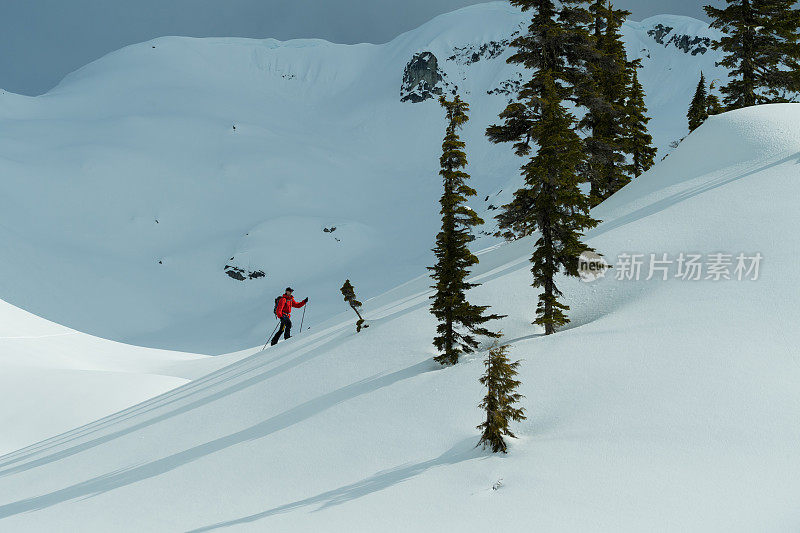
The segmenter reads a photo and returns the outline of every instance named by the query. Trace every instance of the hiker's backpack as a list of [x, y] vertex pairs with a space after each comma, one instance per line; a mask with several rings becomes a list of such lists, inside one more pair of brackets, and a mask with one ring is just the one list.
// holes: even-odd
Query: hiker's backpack
[[284, 295], [281, 295], [275, 298], [273, 313], [276, 317], [277, 319], [278, 317], [277, 313], [279, 302], [283, 296]]

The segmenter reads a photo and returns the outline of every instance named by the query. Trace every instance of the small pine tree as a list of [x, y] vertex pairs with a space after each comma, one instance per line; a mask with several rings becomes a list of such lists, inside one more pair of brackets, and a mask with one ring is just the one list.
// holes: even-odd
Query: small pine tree
[[509, 362], [507, 354], [508, 347], [495, 343], [484, 361], [485, 372], [479, 381], [488, 391], [479, 406], [486, 414], [486, 420], [476, 428], [483, 431], [478, 446], [490, 447], [493, 453], [507, 453], [507, 447], [504, 437], [515, 437], [509, 426], [512, 421], [519, 422], [526, 419], [523, 408], [515, 407], [524, 396], [515, 391], [521, 383], [515, 379], [520, 362]]
[[363, 304], [357, 299], [354, 288], [349, 279], [347, 279], [344, 283], [340, 290], [344, 297], [344, 301], [348, 303], [353, 310], [358, 315], [358, 320], [356, 324], [357, 332], [360, 332], [362, 328], [366, 328], [369, 327], [362, 316], [360, 310]]
[[652, 137], [648, 132], [647, 125], [650, 119], [647, 115], [647, 108], [645, 102], [645, 94], [642, 86], [638, 79], [638, 70], [640, 66], [640, 60], [629, 62], [628, 66], [630, 83], [626, 105], [626, 114], [628, 122], [626, 144], [626, 151], [631, 157], [630, 171], [636, 177], [653, 167], [657, 150], [652, 144]]
[[696, 89], [694, 96], [692, 100], [687, 114], [689, 130], [691, 132], [698, 128], [708, 117], [708, 96], [706, 90], [706, 81], [703, 73], [701, 72], [700, 80]]
[[714, 92], [716, 82], [712, 82], [709, 86], [708, 92], [706, 96], [706, 114], [709, 116], [717, 115], [725, 111], [724, 107], [722, 105], [718, 96]]
[[484, 222], [465, 202], [477, 192], [466, 184], [469, 175], [462, 170], [467, 164], [464, 142], [460, 140], [458, 132], [468, 120], [469, 105], [456, 95], [453, 101], [449, 101], [442, 96], [439, 102], [446, 111], [447, 126], [440, 160], [444, 191], [440, 199], [442, 225], [433, 250], [437, 259], [436, 265], [430, 268], [435, 284], [431, 312], [439, 321], [434, 344], [441, 353], [434, 359], [442, 365], [452, 365], [457, 363], [460, 354], [473, 352], [479, 344], [474, 334], [493, 338], [498, 336], [482, 325], [488, 321], [503, 317], [499, 315], [484, 315], [489, 306], [471, 305], [466, 298], [466, 291], [478, 285], [466, 281], [470, 268], [479, 262], [468, 246], [474, 239], [472, 228]]
[[797, 30], [800, 25], [800, 11], [795, 6], [796, 0], [726, 0], [727, 8], [704, 6], [706, 13], [712, 20], [711, 26], [724, 31], [725, 35], [713, 43], [713, 48], [723, 50], [724, 56], [719, 65], [729, 68], [731, 79], [721, 90], [724, 95], [724, 103], [729, 110], [766, 103], [786, 101], [786, 93], [800, 90], [800, 35]]
[[[558, 300], [562, 294], [556, 285], [556, 276], [560, 271], [570, 276], [578, 276], [578, 258], [588, 247], [581, 241], [583, 231], [599, 224], [589, 214], [590, 200], [580, 189], [581, 179], [577, 171], [584, 161], [584, 147], [576, 131], [576, 119], [566, 108], [566, 101], [578, 97], [578, 88], [587, 83], [586, 64], [591, 58], [591, 37], [587, 28], [592, 16], [579, 0], [562, 0], [559, 10], [553, 0], [511, 0], [512, 4], [534, 14], [527, 32], [515, 39], [511, 44], [517, 51], [507, 60], [533, 70], [531, 77], [522, 87], [518, 101], [512, 102], [500, 116], [504, 123], [488, 127], [487, 135], [492, 142], [513, 142], [516, 155], [531, 156], [521, 169], [525, 182], [497, 217], [503, 236], [513, 239], [540, 232], [531, 258], [534, 287], [542, 289], [534, 323], [543, 326], [546, 334], [553, 334], [558, 327], [569, 322], [565, 312], [569, 307]], [[531, 155], [533, 143], [539, 148]]]

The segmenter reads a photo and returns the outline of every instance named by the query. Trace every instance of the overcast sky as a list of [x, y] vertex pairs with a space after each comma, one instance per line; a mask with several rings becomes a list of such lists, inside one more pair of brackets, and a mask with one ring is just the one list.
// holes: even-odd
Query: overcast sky
[[[107, 53], [127, 45], [165, 35], [271, 37], [283, 40], [292, 38], [317, 37], [341, 43], [369, 42], [382, 43], [429, 20], [436, 15], [479, 2], [472, 0], [0, 0], [0, 87], [13, 92], [34, 95], [46, 92], [68, 73]], [[633, 11], [632, 19], [639, 20], [655, 14], [670, 13], [705, 18], [701, 6], [709, 1], [689, 0], [616, 0], [615, 6]]]

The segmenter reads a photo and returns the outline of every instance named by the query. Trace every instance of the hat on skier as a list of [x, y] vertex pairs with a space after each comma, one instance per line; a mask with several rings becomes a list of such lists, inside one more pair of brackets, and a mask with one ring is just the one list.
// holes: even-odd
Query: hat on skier
[[291, 287], [287, 287], [285, 290], [285, 292], [293, 292], [293, 289]]

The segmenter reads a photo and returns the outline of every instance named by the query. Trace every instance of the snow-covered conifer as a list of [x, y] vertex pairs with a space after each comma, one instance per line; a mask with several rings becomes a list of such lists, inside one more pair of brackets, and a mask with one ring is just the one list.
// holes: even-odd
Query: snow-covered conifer
[[520, 361], [510, 362], [507, 355], [508, 347], [495, 344], [488, 353], [484, 362], [485, 372], [479, 381], [487, 390], [486, 394], [479, 406], [485, 413], [486, 417], [484, 422], [477, 427], [482, 433], [479, 444], [485, 448], [490, 447], [494, 453], [507, 453], [506, 437], [515, 437], [510, 428], [511, 421], [519, 422], [526, 419], [524, 409], [516, 406], [524, 396], [515, 391], [521, 383], [515, 379]]
[[631, 159], [630, 168], [633, 176], [637, 177], [653, 166], [657, 150], [652, 144], [652, 136], [648, 133], [647, 125], [650, 119], [647, 115], [647, 108], [645, 102], [645, 94], [642, 86], [638, 79], [638, 71], [641, 62], [637, 60], [628, 63], [629, 77], [628, 97], [626, 103], [627, 130], [626, 135], [626, 151]]
[[554, 0], [511, 0], [512, 4], [532, 13], [532, 19], [527, 31], [511, 42], [516, 51], [508, 60], [531, 69], [531, 77], [521, 88], [518, 99], [510, 104], [500, 116], [503, 122], [487, 128], [487, 135], [492, 142], [514, 142], [515, 154], [530, 157], [521, 169], [525, 182], [497, 217], [504, 237], [512, 239], [539, 232], [531, 259], [534, 287], [542, 289], [534, 323], [543, 326], [546, 334], [553, 334], [558, 327], [569, 322], [565, 312], [570, 308], [558, 300], [562, 294], [556, 285], [556, 275], [561, 272], [578, 277], [578, 257], [590, 248], [582, 242], [583, 231], [598, 224], [589, 214], [590, 200], [580, 189], [581, 177], [578, 170], [584, 162], [584, 146], [577, 133], [576, 119], [566, 106], [566, 101], [576, 97], [577, 87], [586, 82], [586, 63], [591, 44], [588, 25], [593, 19], [580, 0], [563, 0], [558, 9]]
[[443, 193], [440, 199], [442, 225], [433, 250], [437, 260], [436, 265], [430, 268], [435, 284], [431, 312], [439, 321], [434, 344], [441, 353], [434, 359], [443, 365], [452, 365], [458, 362], [459, 354], [472, 352], [479, 345], [475, 335], [498, 337], [484, 326], [485, 322], [502, 317], [498, 315], [485, 315], [488, 306], [471, 305], [466, 298], [466, 291], [478, 285], [466, 281], [470, 268], [479, 262], [468, 246], [474, 239], [472, 228], [483, 223], [482, 219], [466, 205], [466, 200], [477, 192], [466, 184], [469, 175], [462, 170], [467, 164], [467, 157], [464, 151], [465, 143], [461, 141], [458, 132], [468, 120], [469, 105], [456, 95], [452, 102], [441, 96], [440, 103], [446, 110], [447, 124], [442, 150], [440, 175], [443, 181]]
[[725, 35], [713, 43], [714, 49], [721, 49], [726, 54], [719, 64], [729, 69], [732, 78], [721, 90], [724, 95], [723, 102], [729, 110], [766, 103], [787, 101], [789, 94], [800, 90], [800, 13], [796, 6], [795, 0], [726, 0], [727, 8], [718, 8], [710, 5], [703, 8], [712, 20], [712, 26], [723, 31]]
[[628, 90], [630, 72], [620, 29], [623, 22], [630, 12], [614, 9], [609, 0], [595, 0], [590, 8], [593, 19], [592, 52], [586, 56], [588, 75], [586, 82], [577, 86], [578, 102], [588, 109], [580, 123], [580, 127], [589, 131], [585, 141], [587, 159], [583, 166], [585, 178], [590, 184], [590, 198], [593, 205], [600, 203], [629, 182], [632, 176], [630, 167], [626, 162], [626, 127], [629, 123], [627, 115], [626, 98]]
[[705, 75], [701, 72], [700, 79], [687, 114], [689, 130], [691, 132], [700, 126], [708, 117], [708, 107]]

